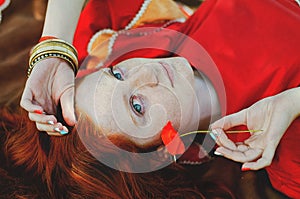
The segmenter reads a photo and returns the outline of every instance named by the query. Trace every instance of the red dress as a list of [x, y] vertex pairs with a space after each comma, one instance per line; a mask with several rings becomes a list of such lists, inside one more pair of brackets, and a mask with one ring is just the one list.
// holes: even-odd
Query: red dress
[[[141, 29], [148, 35], [138, 35], [139, 28], [130, 32], [130, 36], [121, 35], [116, 39], [113, 50], [116, 55], [111, 56], [113, 63], [131, 57], [163, 57], [173, 55], [179, 55], [188, 59], [193, 66], [202, 71], [210, 78], [215, 86], [220, 98], [223, 114], [230, 114], [250, 106], [260, 99], [277, 94], [287, 89], [300, 86], [300, 8], [293, 0], [206, 0], [199, 8], [185, 23], [173, 23], [166, 28], [170, 31]], [[111, 28], [116, 30], [124, 28], [135, 15], [143, 2], [131, 0], [135, 3], [126, 2], [126, 7], [116, 0], [104, 1], [91, 0], [84, 11], [81, 17], [75, 37], [74, 44], [78, 49], [81, 61], [87, 54], [86, 50], [88, 42], [95, 32], [105, 28]], [[266, 168], [273, 187], [292, 198], [300, 198], [300, 119], [298, 118], [292, 124], [283, 137], [277, 149], [276, 154], [271, 165]], [[238, 134], [231, 137], [235, 142], [246, 138], [248, 134]], [[143, 49], [139, 44], [145, 45], [148, 49]]]

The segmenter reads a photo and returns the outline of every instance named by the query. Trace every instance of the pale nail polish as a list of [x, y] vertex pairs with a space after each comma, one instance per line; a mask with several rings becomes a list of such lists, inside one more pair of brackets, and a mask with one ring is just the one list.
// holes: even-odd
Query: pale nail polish
[[61, 134], [61, 135], [65, 135], [69, 133], [68, 132], [64, 130], [60, 130], [57, 126], [55, 129], [54, 127], [54, 131], [55, 131]]
[[214, 154], [218, 156], [225, 156], [223, 154], [217, 151], [214, 151]]
[[54, 122], [50, 120], [46, 122], [50, 125], [54, 125]]
[[216, 141], [216, 139], [215, 135], [211, 132], [209, 134], [214, 141]]

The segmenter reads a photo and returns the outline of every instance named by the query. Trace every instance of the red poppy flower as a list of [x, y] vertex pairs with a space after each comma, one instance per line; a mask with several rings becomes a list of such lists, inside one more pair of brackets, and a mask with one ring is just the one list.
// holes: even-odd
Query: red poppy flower
[[162, 130], [161, 135], [162, 140], [167, 149], [170, 154], [175, 155], [179, 155], [184, 153], [185, 151], [185, 147], [181, 139], [179, 134], [173, 127], [171, 122], [169, 120], [168, 122], [164, 127]]

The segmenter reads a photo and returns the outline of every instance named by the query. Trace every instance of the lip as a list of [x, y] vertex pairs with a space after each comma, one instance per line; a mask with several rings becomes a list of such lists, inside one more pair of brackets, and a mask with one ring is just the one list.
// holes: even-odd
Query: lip
[[165, 70], [168, 77], [171, 83], [171, 86], [174, 87], [174, 77], [173, 68], [167, 63], [163, 62], [159, 62]]

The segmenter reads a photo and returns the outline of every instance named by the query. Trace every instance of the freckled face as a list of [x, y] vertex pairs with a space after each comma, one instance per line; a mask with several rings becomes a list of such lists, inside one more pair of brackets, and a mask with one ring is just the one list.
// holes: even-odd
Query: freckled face
[[[141, 146], [160, 141], [159, 140], [161, 128], [166, 124], [168, 120], [172, 121], [174, 127], [182, 132], [197, 128], [198, 127], [191, 127], [191, 123], [198, 123], [199, 118], [193, 118], [191, 113], [195, 110], [196, 98], [194, 92], [194, 75], [192, 69], [187, 61], [184, 58], [176, 57], [175, 58], [153, 59], [135, 58], [124, 61], [110, 68], [102, 69], [95, 73], [84, 78], [81, 84], [95, 85], [95, 87], [90, 89], [85, 88], [86, 96], [94, 96], [89, 98], [90, 106], [79, 107], [83, 111], [87, 112], [106, 135], [119, 133]], [[80, 101], [82, 95], [75, 100]]]

